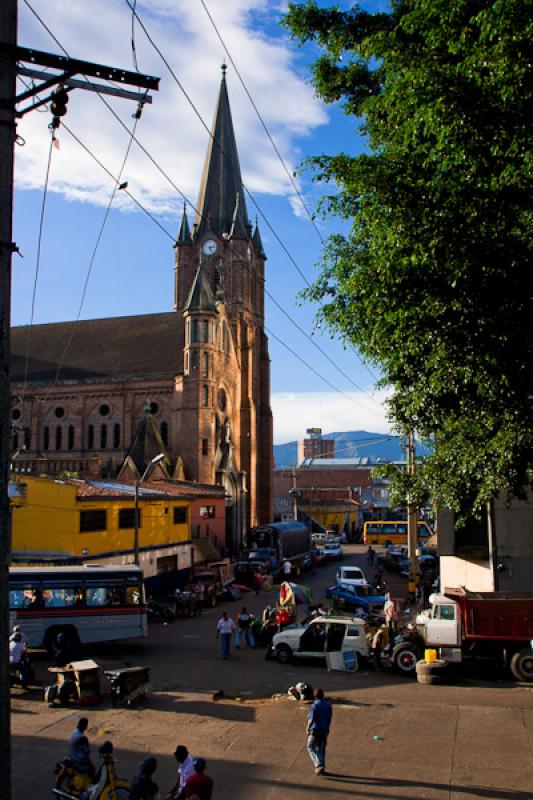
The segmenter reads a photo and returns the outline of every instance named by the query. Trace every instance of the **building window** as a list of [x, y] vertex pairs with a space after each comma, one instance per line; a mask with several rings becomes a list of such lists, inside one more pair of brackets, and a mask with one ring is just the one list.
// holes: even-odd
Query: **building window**
[[199, 340], [199, 322], [197, 319], [193, 319], [192, 322], [192, 342], [198, 342]]
[[188, 510], [186, 506], [182, 506], [178, 507], [173, 507], [173, 524], [186, 524], [188, 520]]
[[201, 448], [202, 446], [202, 455], [206, 457], [209, 453], [209, 443], [207, 438], [203, 438]]
[[189, 317], [186, 322], [186, 343], [189, 344], [191, 340], [191, 320]]
[[18, 431], [13, 432], [12, 441], [12, 450], [14, 451], [18, 450], [19, 438]]
[[160, 428], [161, 438], [165, 446], [168, 446], [168, 442], [169, 438], [168, 433], [168, 424], [166, 421], [162, 421], [161, 424]]
[[162, 557], [156, 559], [156, 570], [157, 574], [166, 573], [174, 571], [177, 571], [178, 567], [177, 559], [177, 555], [170, 556], [166, 556]]
[[31, 431], [29, 428], [25, 428], [23, 433], [24, 439], [24, 449], [29, 450], [31, 446]]
[[107, 425], [101, 425], [100, 432], [100, 449], [104, 449], [107, 448]]
[[205, 352], [207, 353], [203, 353], [202, 374], [203, 378], [209, 378], [210, 368], [210, 360], [209, 353]]
[[12, 418], [13, 420], [17, 420], [20, 419], [21, 415], [21, 410], [17, 408], [14, 408], [12, 412]]
[[202, 387], [202, 407], [206, 408], [209, 404], [209, 390], [208, 386], [204, 385]]
[[229, 336], [227, 324], [226, 322], [222, 322], [222, 348], [225, 353], [229, 353]]
[[210, 505], [206, 506], [200, 507], [200, 517], [205, 518], [203, 519], [211, 518], [215, 518], [215, 506], [213, 505]]
[[185, 354], [184, 370], [185, 374], [188, 374], [189, 372], [189, 354], [187, 351]]
[[121, 432], [121, 427], [119, 423], [115, 423], [114, 427], [113, 428], [113, 448], [117, 450], [120, 446]]
[[99, 412], [102, 417], [106, 417], [108, 416], [110, 412], [110, 408], [108, 404], [102, 404], [99, 409]]
[[89, 450], [95, 449], [94, 448], [94, 427], [91, 423], [88, 427], [87, 446]]
[[50, 436], [49, 427], [45, 426], [43, 430], [43, 448], [44, 452], [49, 450], [50, 440]]
[[203, 321], [202, 324], [203, 340], [206, 344], [210, 342], [210, 325], [209, 321]]
[[[133, 529], [135, 526], [135, 508], [123, 508], [119, 510], [119, 518], [118, 525], [119, 529]], [[141, 527], [141, 509], [137, 509], [138, 513], [137, 515], [138, 521], [138, 527]]]
[[107, 527], [106, 510], [88, 510], [84, 511], [80, 511], [80, 532], [105, 531]]
[[68, 428], [67, 433], [67, 446], [68, 450], [72, 450], [74, 447], [74, 430], [75, 432], [74, 426], [70, 425]]
[[196, 351], [192, 351], [191, 354], [191, 370], [195, 370], [198, 369], [198, 352]]
[[63, 407], [56, 407], [54, 411], [55, 416], [59, 419], [64, 417], [65, 413], [65, 411]]

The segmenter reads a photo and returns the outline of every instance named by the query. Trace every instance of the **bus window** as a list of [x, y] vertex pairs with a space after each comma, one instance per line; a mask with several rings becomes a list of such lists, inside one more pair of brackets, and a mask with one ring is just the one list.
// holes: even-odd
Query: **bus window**
[[89, 607], [99, 607], [108, 605], [109, 600], [108, 595], [108, 589], [104, 587], [91, 587], [87, 589], [86, 598], [86, 605]]
[[129, 606], [140, 605], [141, 592], [139, 586], [128, 586], [126, 590], [126, 605]]
[[74, 588], [53, 588], [55, 589], [44, 588], [42, 593], [44, 608], [57, 608], [64, 607], [71, 608], [75, 606], [76, 600], [76, 593]]

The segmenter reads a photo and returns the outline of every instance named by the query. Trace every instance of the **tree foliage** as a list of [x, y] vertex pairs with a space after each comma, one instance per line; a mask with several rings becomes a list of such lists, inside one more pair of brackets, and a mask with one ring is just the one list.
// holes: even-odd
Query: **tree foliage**
[[327, 102], [340, 101], [347, 114], [357, 115], [368, 140], [368, 153], [353, 158], [341, 152], [309, 159], [316, 180], [335, 184], [337, 191], [323, 198], [321, 211], [351, 221], [349, 235], [330, 237], [325, 248], [319, 276], [304, 296], [321, 304], [318, 323], [357, 347], [364, 357], [382, 368], [383, 382], [393, 388], [389, 414], [401, 431], [413, 430], [421, 437], [434, 437], [435, 453], [424, 465], [422, 479], [442, 504], [477, 507], [499, 490], [509, 488], [516, 494], [527, 484], [533, 461], [533, 374], [531, 234], [533, 4], [524, 0], [392, 0], [390, 14], [372, 14], [359, 9], [320, 8], [316, 3], [290, 4], [284, 23], [301, 44], [312, 42], [322, 51], [311, 71], [316, 93]]

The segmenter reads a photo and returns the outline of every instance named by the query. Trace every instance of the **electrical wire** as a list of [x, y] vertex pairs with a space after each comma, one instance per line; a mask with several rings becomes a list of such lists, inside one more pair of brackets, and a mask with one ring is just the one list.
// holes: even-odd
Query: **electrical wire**
[[308, 208], [300, 192], [292, 174], [286, 164], [259, 110], [239, 71], [231, 54], [204, 0], [200, 1], [228, 58], [266, 134], [279, 160], [301, 203], [321, 242], [324, 243], [324, 239], [315, 221], [315, 217]]
[[45, 213], [48, 195], [48, 189], [54, 140], [54, 132], [51, 131], [50, 141], [44, 185], [40, 216], [37, 245], [36, 262], [32, 294], [30, 322], [29, 326], [26, 349], [22, 395], [22, 401], [23, 403], [27, 385], [32, 333], [32, 329], [34, 321], [37, 291], [40, 268]]

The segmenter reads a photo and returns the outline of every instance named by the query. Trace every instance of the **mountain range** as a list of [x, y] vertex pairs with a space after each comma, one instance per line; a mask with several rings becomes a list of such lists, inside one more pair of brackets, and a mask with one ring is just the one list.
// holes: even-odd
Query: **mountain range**
[[[333, 439], [335, 443], [335, 458], [342, 458], [367, 457], [372, 463], [378, 460], [389, 461], [405, 461], [405, 449], [401, 445], [403, 438], [397, 435], [374, 433], [366, 431], [351, 431], [349, 432], [336, 432], [322, 435], [324, 439]], [[296, 466], [298, 462], [297, 451], [297, 441], [293, 441], [273, 446], [275, 467], [287, 467]], [[428, 455], [431, 451], [431, 447], [426, 443], [416, 442], [416, 449], [417, 455]]]

